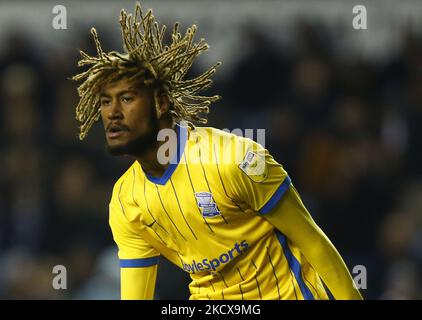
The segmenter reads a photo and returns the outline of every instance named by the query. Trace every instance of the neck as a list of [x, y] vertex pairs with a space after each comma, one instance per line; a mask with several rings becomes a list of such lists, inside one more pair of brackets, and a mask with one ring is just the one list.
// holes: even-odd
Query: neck
[[161, 143], [159, 145], [157, 142], [157, 146], [155, 146], [149, 150], [145, 152], [142, 156], [137, 156], [136, 159], [141, 165], [144, 172], [149, 175], [153, 176], [158, 177], [162, 176], [168, 166], [168, 164], [164, 164], [164, 165], [158, 162], [157, 157], [157, 151]]
[[[177, 141], [170, 141], [172, 140], [160, 141], [157, 140], [155, 144], [150, 148], [141, 154], [135, 156], [136, 160], [140, 163], [144, 172], [149, 175], [156, 177], [161, 177], [164, 173], [170, 164], [169, 162], [164, 164], [160, 163], [158, 160], [157, 152], [164, 143], [169, 144], [167, 149], [172, 150], [177, 150]], [[159, 127], [159, 131], [163, 129], [175, 129], [175, 126], [170, 123], [160, 123]]]

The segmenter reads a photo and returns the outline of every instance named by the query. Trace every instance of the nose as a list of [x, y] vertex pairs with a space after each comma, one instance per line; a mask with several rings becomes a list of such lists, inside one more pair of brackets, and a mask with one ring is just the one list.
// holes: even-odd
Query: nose
[[116, 101], [112, 101], [109, 110], [108, 115], [108, 119], [112, 120], [121, 119], [122, 119], [123, 115], [121, 110], [121, 106], [119, 101], [118, 100]]

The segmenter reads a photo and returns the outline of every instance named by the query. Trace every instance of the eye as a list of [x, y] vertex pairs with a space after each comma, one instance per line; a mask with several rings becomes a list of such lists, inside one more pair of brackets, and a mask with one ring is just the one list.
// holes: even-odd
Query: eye
[[110, 105], [110, 101], [112, 100], [108, 99], [101, 99], [100, 102], [100, 106], [108, 106]]
[[128, 103], [132, 102], [134, 100], [133, 97], [129, 96], [123, 96], [122, 99], [123, 102]]

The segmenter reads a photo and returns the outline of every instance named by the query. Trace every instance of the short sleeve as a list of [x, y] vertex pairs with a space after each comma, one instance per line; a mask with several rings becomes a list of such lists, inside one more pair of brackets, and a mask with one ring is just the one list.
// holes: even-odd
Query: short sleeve
[[118, 254], [120, 261], [120, 265], [122, 268], [133, 267], [145, 267], [154, 265], [158, 263], [158, 258], [159, 254], [157, 250], [150, 245], [141, 235], [139, 228], [134, 221], [130, 221], [126, 218], [124, 202], [122, 202], [118, 195], [113, 192], [113, 196], [109, 208], [109, 222], [113, 237], [118, 247]]
[[236, 199], [242, 202], [246, 202], [253, 210], [263, 214], [270, 212], [273, 207], [278, 203], [291, 184], [291, 180], [281, 164], [277, 163], [267, 150], [257, 143], [250, 139], [241, 138], [236, 141], [236, 145], [233, 147], [236, 153], [240, 153], [240, 160], [230, 166], [228, 179], [232, 195]]

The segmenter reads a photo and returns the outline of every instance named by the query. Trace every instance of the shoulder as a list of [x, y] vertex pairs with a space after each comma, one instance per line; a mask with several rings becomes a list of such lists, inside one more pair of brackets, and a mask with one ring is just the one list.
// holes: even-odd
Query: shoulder
[[231, 156], [235, 153], [231, 151], [238, 140], [239, 137], [229, 132], [211, 127], [196, 127], [189, 130], [189, 159], [196, 163], [197, 158], [201, 158], [202, 164], [214, 165], [217, 164], [221, 170], [223, 165], [228, 164], [235, 159]]
[[134, 182], [139, 179], [136, 179], [136, 176], [141, 169], [139, 164], [135, 161], [120, 178], [116, 181], [114, 185], [111, 199], [109, 205], [109, 214], [110, 222], [117, 220], [121, 222], [133, 222], [138, 218], [140, 213], [133, 197], [133, 190], [138, 187]]
[[[202, 161], [209, 159], [211, 164], [216, 164], [221, 175], [234, 177], [240, 174], [241, 170], [240, 165], [246, 161], [251, 161], [250, 156], [257, 154], [265, 154], [264, 147], [251, 139], [241, 136], [242, 132], [236, 133], [235, 131], [231, 132], [210, 127], [196, 127], [190, 134], [190, 138], [202, 151]], [[193, 155], [197, 155], [195, 151]]]
[[245, 133], [240, 130], [237, 133], [235, 130], [232, 132], [211, 127], [199, 127], [192, 131], [192, 138], [200, 139], [202, 144], [212, 144], [213, 148], [217, 149], [217, 151], [221, 151], [221, 154], [226, 154], [231, 153], [231, 155], [229, 163], [235, 165], [239, 165], [249, 151], [265, 151], [264, 147], [255, 141], [247, 137], [241, 136]]
[[189, 131], [194, 136], [207, 137], [211, 137], [213, 136], [217, 138], [227, 138], [233, 140], [233, 141], [241, 139], [245, 139], [244, 138], [237, 134], [229, 132], [229, 130], [227, 129], [220, 129], [213, 127], [195, 127]]
[[254, 141], [252, 140], [230, 132], [227, 130], [223, 130], [212, 127], [196, 127], [190, 131], [189, 136], [189, 140], [194, 141], [204, 147], [208, 147], [210, 149], [214, 148], [218, 150], [224, 150], [227, 152], [232, 149], [238, 148], [239, 146], [247, 144], [254, 143]]
[[128, 191], [132, 188], [133, 178], [139, 170], [139, 166], [137, 162], [135, 161], [120, 177], [114, 184], [112, 193], [111, 202], [113, 202], [117, 201], [120, 196], [120, 201]]

